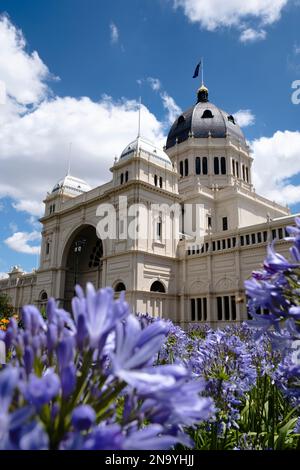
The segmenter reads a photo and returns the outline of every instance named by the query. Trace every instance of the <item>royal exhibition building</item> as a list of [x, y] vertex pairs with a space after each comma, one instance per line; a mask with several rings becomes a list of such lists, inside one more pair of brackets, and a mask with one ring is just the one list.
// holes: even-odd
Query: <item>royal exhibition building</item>
[[0, 280], [0, 291], [8, 294], [16, 311], [29, 302], [43, 307], [49, 297], [54, 297], [62, 308], [70, 308], [75, 283], [84, 286], [89, 281], [96, 287], [112, 286], [116, 293], [125, 290], [127, 299], [134, 311], [171, 319], [182, 326], [191, 322], [205, 322], [212, 326], [239, 323], [247, 318], [247, 301], [244, 290], [244, 281], [263, 263], [268, 245], [274, 240], [278, 251], [287, 255], [289, 248], [286, 238], [286, 226], [295, 223], [289, 209], [258, 195], [252, 183], [252, 159], [250, 149], [243, 134], [234, 117], [210, 102], [208, 90], [203, 84], [198, 90], [196, 103], [176, 119], [169, 132], [165, 147], [161, 148], [154, 142], [149, 142], [140, 135], [124, 149], [111, 168], [112, 179], [104, 185], [92, 188], [83, 180], [68, 174], [55, 185], [45, 198], [45, 211], [42, 219], [42, 243], [39, 269], [29, 274], [14, 266], [7, 279]]

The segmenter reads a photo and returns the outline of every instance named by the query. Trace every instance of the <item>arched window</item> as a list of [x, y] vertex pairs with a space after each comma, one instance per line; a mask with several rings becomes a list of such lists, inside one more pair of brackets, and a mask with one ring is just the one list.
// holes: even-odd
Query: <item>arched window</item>
[[200, 157], [196, 157], [195, 162], [195, 171], [197, 175], [200, 175], [201, 173], [201, 164]]
[[249, 170], [247, 166], [246, 169], [246, 180], [249, 184]]
[[216, 157], [214, 159], [214, 173], [215, 175], [219, 175], [219, 159], [220, 158]]
[[188, 176], [189, 172], [189, 164], [188, 159], [185, 159], [185, 176]]
[[47, 292], [43, 291], [40, 293], [39, 300], [39, 307], [44, 311], [45, 311], [48, 300], [48, 297]]
[[202, 117], [203, 119], [212, 118], [214, 117], [211, 111], [212, 110], [205, 110], [203, 113]]
[[221, 173], [222, 175], [226, 175], [226, 161], [225, 157], [222, 157], [221, 160]]
[[151, 286], [150, 291], [153, 292], [165, 293], [166, 292], [165, 289], [164, 285], [159, 281], [155, 281]]
[[114, 290], [116, 291], [114, 292], [119, 292], [126, 291], [126, 287], [124, 283], [122, 282], [118, 282], [117, 285], [116, 285]]
[[238, 179], [239, 177], [239, 164], [240, 163], [236, 162], [236, 175]]
[[162, 217], [161, 213], [160, 213], [158, 218], [156, 218], [155, 225], [155, 236], [156, 240], [162, 241]]
[[128, 182], [129, 176], [128, 170], [127, 172], [126, 170], [125, 177], [125, 182]]
[[202, 162], [202, 169], [203, 175], [207, 175], [208, 173], [208, 162], [207, 157], [203, 157]]
[[159, 178], [159, 183], [161, 189], [163, 186], [163, 181], [162, 177]]
[[96, 244], [95, 244], [90, 252], [89, 262], [88, 264], [89, 268], [100, 268], [101, 266], [101, 259], [103, 255], [103, 245], [102, 240], [97, 240]]
[[183, 166], [183, 161], [180, 161], [180, 166], [179, 164], [180, 168], [180, 175], [183, 176], [184, 175]]
[[158, 183], [158, 179], [157, 175], [154, 175], [154, 183], [156, 187]]
[[246, 178], [245, 175], [245, 167], [246, 166], [242, 165], [242, 172], [244, 182]]
[[235, 160], [232, 160], [232, 169], [233, 175], [234, 177], [236, 173], [235, 170]]
[[178, 118], [177, 125], [183, 124], [185, 121], [185, 119], [183, 115], [182, 115]]
[[43, 302], [46, 302], [48, 300], [48, 296], [46, 292], [44, 291], [43, 291], [40, 296], [40, 300]]
[[120, 184], [122, 185], [124, 181], [124, 176], [123, 172], [120, 176]]

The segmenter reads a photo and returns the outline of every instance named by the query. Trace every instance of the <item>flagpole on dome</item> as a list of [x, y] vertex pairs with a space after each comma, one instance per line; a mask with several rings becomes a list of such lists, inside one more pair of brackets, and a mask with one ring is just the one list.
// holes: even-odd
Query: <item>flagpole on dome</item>
[[138, 136], [137, 136], [139, 139], [141, 132], [141, 107], [142, 101], [141, 96], [140, 94], [139, 100], [139, 104], [138, 121]]
[[204, 85], [204, 59], [202, 56], [201, 68], [202, 84], [203, 87]]
[[72, 142], [70, 142], [69, 145], [68, 166], [67, 172], [67, 176], [71, 175], [70, 174], [71, 168], [71, 156], [72, 146]]

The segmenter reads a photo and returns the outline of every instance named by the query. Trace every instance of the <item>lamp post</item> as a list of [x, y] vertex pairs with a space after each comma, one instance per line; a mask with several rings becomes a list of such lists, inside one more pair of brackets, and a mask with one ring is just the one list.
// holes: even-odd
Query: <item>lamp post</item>
[[81, 239], [76, 241], [75, 240], [74, 247], [74, 287], [77, 283], [78, 275], [79, 262], [79, 258], [82, 253], [83, 249], [86, 245], [87, 241], [86, 239]]

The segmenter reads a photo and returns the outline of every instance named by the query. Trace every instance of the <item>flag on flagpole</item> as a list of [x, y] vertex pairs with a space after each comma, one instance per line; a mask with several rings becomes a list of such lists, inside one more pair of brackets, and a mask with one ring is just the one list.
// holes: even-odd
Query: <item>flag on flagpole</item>
[[193, 77], [194, 78], [198, 77], [199, 75], [199, 73], [201, 65], [201, 60], [197, 65], [195, 69], [195, 71]]

